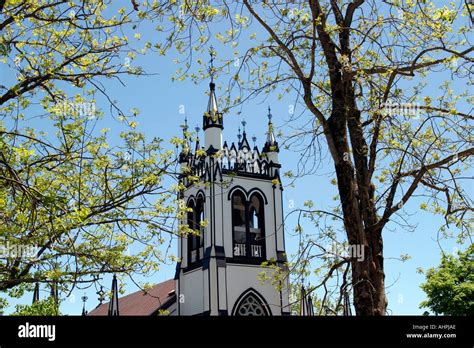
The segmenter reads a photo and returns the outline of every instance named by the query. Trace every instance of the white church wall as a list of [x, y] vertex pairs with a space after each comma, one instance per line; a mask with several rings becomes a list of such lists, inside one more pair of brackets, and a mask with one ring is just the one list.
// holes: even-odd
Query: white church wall
[[218, 279], [219, 295], [220, 293], [219, 300], [219, 308], [222, 310], [228, 309], [227, 306], [227, 301], [228, 303], [227, 297], [227, 293], [226, 289], [227, 283], [227, 273], [225, 268], [218, 267]]
[[208, 128], [205, 132], [205, 139], [206, 149], [208, 149], [211, 145], [214, 149], [218, 149], [222, 148], [223, 141], [222, 140], [222, 131], [220, 128], [214, 127], [210, 127], [212, 128]]
[[178, 295], [178, 301], [180, 301], [180, 315], [191, 315], [198, 314], [203, 312], [204, 304], [204, 281], [203, 272], [199, 269], [193, 270], [188, 272], [182, 276], [180, 280], [181, 294]]
[[261, 267], [253, 265], [249, 265], [227, 264], [227, 295], [229, 315], [232, 315], [232, 311], [237, 300], [244, 292], [250, 288], [257, 291], [267, 302], [268, 306], [272, 313], [272, 315], [281, 315], [281, 308], [280, 295], [279, 291], [268, 282], [262, 284], [258, 277], [259, 273], [263, 270]]

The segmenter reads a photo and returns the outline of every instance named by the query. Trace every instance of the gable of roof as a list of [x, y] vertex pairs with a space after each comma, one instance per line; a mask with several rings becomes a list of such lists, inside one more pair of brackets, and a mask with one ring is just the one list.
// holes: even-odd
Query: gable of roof
[[[142, 290], [133, 293], [120, 298], [118, 299], [119, 307], [119, 315], [122, 316], [126, 315], [137, 316], [147, 316], [154, 315], [160, 309], [165, 309], [172, 305], [176, 301], [175, 288], [175, 279], [171, 279], [155, 285], [146, 292]], [[108, 315], [108, 311], [109, 303], [103, 303], [87, 314], [93, 316], [104, 316]]]

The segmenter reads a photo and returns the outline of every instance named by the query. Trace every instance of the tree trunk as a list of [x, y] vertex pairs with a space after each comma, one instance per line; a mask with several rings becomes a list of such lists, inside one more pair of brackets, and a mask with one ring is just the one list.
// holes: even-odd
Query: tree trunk
[[385, 294], [383, 260], [383, 244], [381, 230], [375, 230], [374, 225], [376, 221], [375, 210], [371, 187], [360, 173], [360, 168], [356, 171], [351, 162], [345, 120], [343, 109], [336, 107], [328, 121], [330, 135], [341, 160], [335, 162], [338, 187], [344, 218], [344, 223], [349, 245], [353, 247], [357, 246], [363, 248], [363, 257], [359, 258], [354, 254], [351, 259], [353, 292], [356, 315], [385, 315], [387, 303]]

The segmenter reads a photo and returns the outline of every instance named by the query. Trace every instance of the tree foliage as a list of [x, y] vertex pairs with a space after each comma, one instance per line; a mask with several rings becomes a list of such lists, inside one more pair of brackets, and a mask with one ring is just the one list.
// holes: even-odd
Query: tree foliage
[[456, 255], [443, 254], [440, 265], [437, 267], [428, 269], [425, 273], [426, 277], [426, 282], [420, 286], [429, 298], [420, 304], [420, 308], [428, 308], [436, 314], [449, 315], [474, 315], [474, 245], [471, 245], [466, 251], [460, 252]]
[[59, 310], [58, 305], [52, 297], [49, 297], [48, 299], [37, 301], [30, 305], [26, 305], [20, 304], [15, 306], [15, 310], [11, 315], [18, 316], [56, 316], [61, 314]]
[[[179, 210], [175, 205], [175, 190], [166, 176], [174, 173], [174, 152], [164, 149], [162, 138], [148, 139], [136, 130], [138, 110], [123, 112], [101, 83], [106, 79], [120, 80], [122, 75], [142, 75], [145, 71], [131, 65], [136, 54], [145, 54], [151, 46], [147, 41], [141, 48], [131, 44], [125, 33], [131, 31], [150, 15], [157, 4], [135, 8], [128, 2], [121, 8], [114, 7], [112, 1], [90, 0], [82, 1], [8, 0], [0, 2], [0, 68], [5, 78], [0, 86], [0, 236], [2, 251], [0, 258], [0, 291], [7, 291], [10, 296], [19, 297], [36, 283], [58, 285], [61, 292], [66, 296], [77, 286], [84, 286], [99, 281], [105, 273], [147, 274], [158, 269], [167, 256], [158, 249], [175, 230], [173, 225]], [[110, 102], [110, 115], [105, 115], [97, 106], [99, 97]], [[115, 125], [116, 133], [109, 128], [97, 129], [104, 117], [111, 117], [106, 125]], [[41, 313], [43, 309], [43, 303], [36, 306]], [[30, 310], [22, 307], [21, 314]]]
[[367, 0], [249, 1], [222, 1], [215, 3], [204, 1], [175, 2], [161, 18], [163, 22], [170, 18], [170, 24], [159, 28], [169, 33], [168, 46], [174, 45], [184, 56], [176, 77], [198, 79], [206, 75], [206, 70], [192, 71], [191, 64], [203, 62], [195, 57], [195, 52], [203, 51], [209, 41], [218, 41], [233, 50], [233, 57], [221, 60], [218, 72], [232, 75], [229, 84], [219, 86], [226, 97], [227, 107], [239, 111], [245, 102], [259, 95], [274, 93], [283, 98], [294, 97], [286, 129], [281, 131], [286, 149], [299, 152], [301, 159], [296, 174], [288, 173], [291, 178], [317, 173], [324, 159], [330, 159], [334, 169], [332, 182], [337, 188], [337, 205], [334, 210], [312, 209], [314, 214], [338, 215], [335, 221], [344, 232], [344, 239], [338, 242], [364, 247], [364, 259], [346, 258], [351, 265], [351, 285], [356, 313], [360, 315], [382, 315], [386, 313], [383, 231], [388, 228], [413, 228], [408, 219], [407, 203], [415, 197], [423, 199], [420, 208], [443, 216], [446, 223], [440, 230], [442, 236], [456, 235], [461, 242], [471, 238], [472, 199], [467, 190], [469, 175], [464, 175], [469, 169], [474, 152], [470, 109], [473, 101], [467, 89], [472, 83], [472, 44], [469, 37], [473, 5], [466, 1], [451, 2], [402, 0], [384, 1]]

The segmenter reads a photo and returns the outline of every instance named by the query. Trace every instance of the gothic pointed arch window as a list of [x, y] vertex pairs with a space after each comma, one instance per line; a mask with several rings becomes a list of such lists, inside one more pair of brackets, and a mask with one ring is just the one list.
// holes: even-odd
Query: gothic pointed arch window
[[202, 259], [203, 254], [204, 234], [205, 230], [201, 223], [204, 219], [204, 198], [201, 194], [194, 203], [193, 199], [188, 206], [192, 210], [188, 212], [187, 221], [188, 227], [194, 230], [195, 233], [188, 235], [188, 264], [190, 265]]
[[232, 197], [232, 213], [233, 235], [233, 240], [234, 256], [243, 257], [247, 256], [246, 249], [247, 240], [246, 225], [246, 199], [244, 195], [241, 191], [236, 191]]
[[258, 193], [252, 194], [248, 200], [242, 191], [236, 190], [232, 196], [232, 213], [233, 235], [233, 256], [241, 261], [245, 260], [253, 260], [257, 261], [265, 258], [264, 217], [264, 202], [262, 196]]
[[257, 257], [261, 258], [263, 256], [264, 238], [264, 205], [263, 200], [260, 194], [254, 193], [249, 200], [249, 226], [250, 248], [250, 252], [252, 257]]
[[270, 314], [267, 307], [268, 307], [264, 302], [254, 291], [250, 290], [239, 299], [236, 303], [233, 312], [233, 316], [269, 316]]

